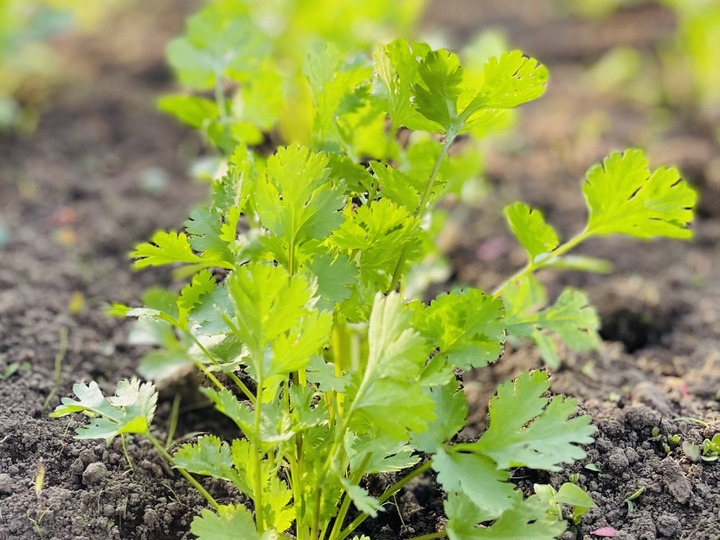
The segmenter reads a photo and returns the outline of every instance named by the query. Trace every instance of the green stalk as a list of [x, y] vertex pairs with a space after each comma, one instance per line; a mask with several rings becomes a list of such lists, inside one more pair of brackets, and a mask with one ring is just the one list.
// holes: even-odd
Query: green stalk
[[[387, 489], [379, 499], [380, 505], [386, 501], [406, 485], [414, 478], [426, 472], [432, 466], [432, 461], [430, 460], [412, 471], [407, 475]], [[343, 540], [349, 536], [368, 516], [367, 514], [361, 514], [343, 530], [337, 538], [332, 540]]]
[[530, 273], [546, 267], [549, 262], [558, 257], [566, 253], [581, 243], [593, 234], [586, 229], [574, 237], [564, 244], [555, 249], [547, 258], [537, 262], [530, 261], [522, 268], [500, 285], [492, 292], [493, 296], [497, 297], [501, 296], [506, 287], [511, 284], [519, 281]]
[[[332, 530], [331, 529], [329, 540], [332, 540], [340, 534], [341, 528], [351, 504], [352, 501], [346, 491], [343, 495], [343, 500], [339, 512], [335, 519]], [[360, 466], [350, 480], [352, 485], [358, 485], [369, 462], [372, 457], [372, 453], [370, 451], [365, 457]]]
[[432, 533], [414, 537], [408, 540], [428, 540], [440, 538], [445, 538], [449, 537], [445, 530], [434, 533]]
[[[256, 518], [256, 522], [258, 537], [262, 536], [264, 532], [263, 500], [262, 491], [263, 488], [261, 470], [262, 466], [262, 444], [260, 432], [262, 401], [262, 392], [263, 376], [262, 369], [258, 369], [257, 394], [257, 398], [255, 405], [254, 439], [255, 453], [255, 475], [254, 498]], [[262, 358], [260, 358], [260, 366], [262, 366]]]
[[186, 479], [193, 486], [199, 491], [216, 511], [219, 509], [219, 505], [204, 487], [189, 473], [185, 469], [175, 466], [173, 458], [149, 431], [143, 433], [157, 450], [166, 460], [169, 464], [178, 470]]
[[400, 257], [393, 273], [388, 293], [395, 290], [400, 280], [410, 251], [411, 245], [410, 241], [419, 227], [423, 216], [425, 212], [438, 174], [443, 161], [447, 154], [450, 147], [456, 136], [448, 133], [444, 144], [426, 185], [421, 201], [414, 214], [415, 221], [411, 229], [408, 233], [408, 240], [402, 249]]

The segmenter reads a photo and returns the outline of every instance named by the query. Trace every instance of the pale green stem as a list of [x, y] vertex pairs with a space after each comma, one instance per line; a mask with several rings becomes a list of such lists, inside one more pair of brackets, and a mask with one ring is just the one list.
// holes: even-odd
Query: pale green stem
[[[382, 504], [399, 491], [414, 478], [426, 472], [432, 466], [432, 461], [428, 461], [412, 471], [399, 481], [387, 489], [379, 499], [379, 502]], [[361, 514], [349, 525], [345, 528], [335, 540], [343, 540], [353, 532], [368, 516], [367, 514]]]
[[426, 185], [421, 201], [414, 214], [415, 219], [413, 225], [408, 233], [407, 241], [403, 247], [400, 257], [393, 273], [388, 293], [395, 290], [401, 278], [411, 247], [411, 240], [419, 227], [423, 216], [427, 207], [438, 174], [443, 161], [447, 154], [450, 146], [454, 140], [454, 136], [448, 135]]
[[255, 420], [254, 424], [255, 456], [255, 475], [254, 498], [256, 518], [257, 532], [259, 538], [264, 533], [263, 496], [262, 491], [263, 487], [262, 478], [262, 442], [260, 432], [260, 428], [262, 416], [262, 387], [263, 383], [262, 362], [262, 357], [258, 355], [260, 362], [260, 369], [258, 369], [257, 394], [257, 399], [255, 403]]
[[[332, 540], [337, 537], [341, 530], [344, 521], [352, 501], [346, 491], [343, 495], [343, 501], [337, 516], [336, 517], [330, 535], [329, 540]], [[352, 485], [358, 485], [369, 462], [372, 457], [372, 453], [370, 451], [365, 457], [359, 468], [355, 472], [350, 480]]]
[[530, 261], [523, 267], [495, 289], [492, 294], [496, 297], [501, 296], [507, 286], [520, 280], [529, 274], [545, 267], [554, 259], [566, 253], [578, 245], [593, 234], [585, 230], [574, 237], [570, 240], [553, 251], [547, 258], [537, 262]]
[[219, 510], [219, 505], [204, 487], [189, 473], [185, 469], [175, 466], [173, 458], [149, 431], [148, 431], [143, 434], [149, 439], [152, 444], [171, 466], [175, 467], [186, 479], [186, 480], [198, 490], [215, 510]]

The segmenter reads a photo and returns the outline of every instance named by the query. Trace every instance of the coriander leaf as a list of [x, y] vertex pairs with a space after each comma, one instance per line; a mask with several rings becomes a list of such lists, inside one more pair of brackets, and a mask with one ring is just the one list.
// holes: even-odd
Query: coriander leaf
[[325, 252], [314, 256], [312, 260], [305, 263], [305, 268], [317, 278], [318, 292], [322, 300], [318, 304], [318, 308], [332, 309], [335, 303], [342, 302], [350, 297], [352, 293], [352, 287], [357, 281], [359, 277], [359, 270], [356, 264], [352, 263], [348, 257], [344, 255], [333, 256]]
[[92, 381], [87, 385], [80, 383], [73, 385], [73, 391], [79, 399], [63, 398], [62, 403], [50, 415], [55, 418], [78, 412], [84, 412], [95, 417], [90, 424], [78, 429], [76, 437], [82, 439], [102, 438], [107, 439], [123, 433], [147, 433], [154, 416], [157, 400], [157, 393], [152, 383], [141, 383], [136, 379], [120, 381], [117, 386], [115, 396], [105, 398], [96, 382]]
[[134, 264], [135, 268], [139, 269], [151, 266], [169, 264], [180, 262], [184, 263], [203, 264], [203, 259], [199, 256], [193, 253], [187, 237], [184, 233], [157, 231], [152, 237], [150, 243], [138, 244], [129, 256], [137, 259]]
[[230, 447], [226, 442], [222, 441], [217, 436], [207, 435], [199, 438], [195, 444], [187, 443], [180, 447], [173, 455], [173, 462], [175, 467], [184, 469], [188, 472], [227, 480], [235, 484], [245, 495], [250, 492], [248, 487], [234, 468]]
[[467, 107], [463, 114], [473, 110], [484, 109], [509, 109], [540, 97], [545, 91], [548, 78], [548, 71], [545, 66], [538, 64], [537, 60], [523, 56], [520, 50], [503, 53], [499, 58], [492, 56], [484, 66], [484, 82], [478, 94]]
[[599, 235], [621, 233], [644, 239], [660, 236], [676, 238], [690, 238], [692, 233], [688, 226], [692, 219], [697, 194], [680, 176], [677, 169], [661, 167], [651, 173], [644, 153], [639, 150], [628, 150], [624, 154], [613, 153], [604, 159], [602, 165], [598, 164], [589, 169], [583, 190], [590, 213], [586, 233]]
[[342, 181], [349, 192], [355, 195], [363, 195], [371, 191], [376, 180], [363, 165], [355, 162], [347, 156], [341, 155], [331, 152], [328, 156], [328, 167], [330, 170], [330, 176], [337, 181]]
[[377, 517], [378, 512], [383, 510], [381, 505], [377, 499], [373, 497], [371, 497], [365, 489], [359, 486], [351, 484], [347, 478], [340, 478], [340, 482], [343, 487], [357, 508], [362, 512], [372, 517]]
[[496, 360], [502, 352], [505, 334], [502, 301], [475, 289], [469, 289], [459, 294], [452, 293], [439, 296], [418, 316], [417, 329], [430, 344], [439, 348], [441, 354], [446, 355], [449, 363], [463, 369], [483, 366]]
[[556, 367], [559, 363], [554, 346], [546, 342], [539, 330], [548, 330], [554, 333], [573, 350], [579, 351], [590, 350], [596, 347], [600, 338], [596, 335], [600, 325], [599, 318], [595, 310], [591, 307], [585, 294], [575, 289], [565, 289], [554, 305], [533, 314], [526, 312], [518, 312], [514, 289], [509, 287], [508, 315], [506, 321], [508, 332], [511, 336], [520, 337], [528, 337], [547, 346], [541, 349], [545, 361], [550, 365]]
[[235, 239], [235, 232], [239, 215], [235, 213], [232, 220], [229, 224], [231, 231], [230, 238], [225, 234], [224, 227], [225, 223], [222, 214], [206, 207], [197, 207], [190, 214], [189, 218], [185, 223], [186, 231], [190, 235], [188, 241], [194, 251], [202, 253], [204, 258], [223, 261], [232, 267], [234, 256], [231, 247]]
[[217, 119], [220, 113], [218, 107], [214, 101], [204, 98], [196, 96], [180, 95], [164, 96], [158, 100], [158, 108], [162, 111], [170, 114], [176, 117], [177, 119], [193, 128], [198, 129], [202, 128], [206, 123]]
[[[308, 311], [306, 306], [314, 294], [315, 290], [302, 275], [298, 274], [291, 277], [284, 268], [262, 263], [251, 263], [237, 269], [227, 280], [227, 286], [235, 311], [237, 327], [234, 329], [240, 338], [248, 347], [254, 356], [253, 360], [257, 363], [266, 345], [299, 323], [301, 319]], [[259, 373], [266, 371], [263, 366], [255, 366]]]
[[372, 162], [371, 166], [377, 178], [381, 195], [413, 212], [419, 205], [421, 198], [419, 191], [414, 188], [412, 184], [412, 180], [403, 173], [392, 167], [383, 165], [378, 162]]
[[481, 540], [485, 539], [504, 540], [514, 540], [528, 538], [535, 540], [553, 540], [561, 535], [566, 527], [565, 523], [548, 514], [548, 504], [535, 495], [523, 500], [520, 495], [516, 496], [512, 508], [506, 511], [492, 524], [486, 527], [475, 527], [481, 517], [481, 513], [469, 499], [462, 495], [450, 494], [445, 504], [445, 512], [448, 517], [447, 532], [450, 540]]
[[552, 471], [559, 470], [558, 464], [567, 463], [584, 458], [585, 452], [576, 445], [590, 443], [595, 429], [589, 425], [591, 419], [587, 415], [569, 419], [577, 410], [576, 400], [556, 396], [550, 403], [542, 395], [550, 388], [546, 372], [537, 371], [522, 375], [513, 382], [505, 383], [499, 387], [489, 406], [490, 423], [488, 429], [474, 445], [475, 450], [493, 459], [499, 467], [504, 469], [517, 466], [521, 466]]
[[401, 471], [408, 468], [417, 463], [421, 458], [414, 453], [414, 449], [408, 445], [406, 441], [398, 441], [386, 435], [379, 436], [373, 435], [351, 437], [346, 439], [346, 451], [349, 458], [350, 472], [355, 473], [363, 463], [363, 475]]
[[545, 223], [542, 213], [539, 210], [533, 209], [522, 203], [515, 203], [505, 208], [505, 215], [513, 232], [518, 240], [528, 252], [531, 263], [535, 262], [536, 257], [540, 255], [550, 253], [558, 246], [559, 242], [557, 235], [551, 226]]
[[414, 220], [405, 207], [399, 206], [387, 199], [382, 199], [354, 209], [347, 207], [344, 212], [346, 219], [338, 229], [334, 231], [328, 242], [332, 246], [337, 248], [347, 255], [354, 255], [360, 251], [359, 262], [362, 282], [375, 286], [375, 290], [387, 289], [393, 271], [397, 263], [399, 250], [409, 241], [414, 243], [412, 256], [418, 243], [417, 238], [408, 238], [408, 232], [412, 227]]
[[213, 208], [228, 216], [232, 208], [244, 210], [246, 203], [254, 191], [260, 165], [255, 161], [253, 153], [243, 144], [237, 144], [229, 160], [227, 174], [213, 181], [212, 188], [212, 194]]
[[447, 492], [460, 492], [464, 494], [477, 506], [481, 509], [485, 520], [498, 518], [507, 510], [511, 508], [516, 497], [514, 485], [508, 481], [510, 475], [507, 471], [499, 470], [493, 460], [481, 454], [449, 453], [439, 448], [433, 459], [432, 467], [438, 474], [437, 480]]
[[457, 101], [462, 91], [462, 84], [463, 72], [457, 55], [445, 50], [429, 51], [418, 67], [419, 82], [415, 86], [415, 101], [418, 112], [427, 119], [439, 125], [442, 129], [433, 131], [441, 131], [445, 132], [454, 131], [456, 135], [461, 129], [458, 123]]
[[272, 528], [277, 531], [285, 531], [290, 527], [296, 516], [295, 509], [291, 502], [293, 494], [284, 481], [273, 474], [263, 489], [263, 505], [265, 509], [264, 515]]
[[259, 540], [251, 512], [241, 505], [221, 505], [216, 513], [208, 509], [204, 509], [199, 516], [195, 517], [192, 522], [190, 532], [198, 537], [198, 540]]
[[436, 419], [430, 423], [427, 431], [414, 436], [413, 443], [418, 450], [430, 453], [445, 446], [460, 430], [464, 428], [468, 412], [464, 391], [458, 391], [458, 383], [454, 381], [441, 387], [433, 387], [427, 390], [434, 402]]
[[213, 291], [215, 287], [215, 280], [212, 274], [209, 270], [204, 270], [194, 275], [190, 283], [183, 288], [177, 300], [178, 316], [179, 325], [183, 327], [187, 326], [189, 312], [198, 304], [203, 296]]
[[258, 180], [255, 197], [257, 210], [263, 225], [275, 235], [283, 239], [290, 248], [311, 239], [322, 239], [339, 226], [344, 218], [339, 211], [345, 204], [343, 189], [333, 187], [329, 180], [327, 167], [328, 159], [324, 154], [311, 153], [307, 148], [292, 146], [285, 148], [280, 148], [277, 153], [268, 160], [266, 178]]
[[347, 413], [351, 416], [350, 428], [359, 434], [379, 430], [398, 440], [406, 439], [408, 430], [420, 433], [425, 430], [429, 421], [435, 418], [433, 412], [434, 404], [426, 393], [418, 392], [417, 379], [427, 356], [425, 342], [411, 327], [411, 314], [398, 294], [392, 293], [385, 297], [379, 292], [375, 298], [369, 325], [368, 337], [369, 345], [368, 359], [363, 374], [357, 374], [346, 390], [346, 395], [351, 405]]
[[432, 125], [418, 113], [413, 104], [414, 93], [413, 86], [416, 80], [419, 66], [419, 59], [423, 59], [430, 50], [429, 46], [423, 43], [409, 43], [403, 40], [398, 40], [374, 50], [374, 74], [372, 88], [372, 95], [377, 105], [383, 110], [389, 114], [395, 129], [404, 126], [414, 130], [418, 129], [423, 130]]
[[239, 429], [247, 438], [253, 435], [254, 416], [253, 412], [247, 404], [238, 400], [230, 390], [224, 388], [220, 391], [208, 388], [202, 388], [201, 391], [206, 396], [214, 403], [216, 410], [232, 419]]

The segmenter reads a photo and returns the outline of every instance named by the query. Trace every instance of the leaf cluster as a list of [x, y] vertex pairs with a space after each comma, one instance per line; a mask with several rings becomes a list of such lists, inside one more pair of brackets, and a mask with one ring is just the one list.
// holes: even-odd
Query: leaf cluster
[[[146, 293], [144, 308], [113, 305], [112, 314], [139, 318], [135, 341], [163, 346], [145, 358], [140, 371], [158, 380], [177, 368], [194, 366], [205, 375], [204, 395], [238, 427], [238, 437], [228, 442], [209, 434], [162, 455], [204, 494], [213, 508], [194, 518], [191, 531], [200, 538], [339, 540], [349, 537], [364, 519], [384, 510], [383, 504], [411, 478], [432, 468], [446, 493], [447, 534], [451, 539], [502, 538], [557, 538], [566, 527], [554, 510], [573, 493], [542, 491], [528, 498], [509, 481], [517, 466], [553, 471], [586, 455], [580, 446], [593, 440], [589, 416], [578, 416], [575, 400], [549, 396], [549, 373], [537, 370], [501, 385], [489, 405], [490, 426], [477, 441], [456, 444], [469, 410], [455, 371], [484, 367], [501, 356], [506, 336], [533, 338], [549, 363], [557, 363], [557, 349], [549, 331], [577, 350], [596, 345], [597, 317], [580, 291], [565, 291], [552, 306], [532, 272], [545, 267], [598, 270], [603, 263], [565, 254], [588, 236], [621, 233], [643, 238], [655, 236], [685, 237], [695, 195], [671, 168], [650, 173], [640, 151], [613, 154], [589, 172], [584, 188], [589, 210], [588, 227], [565, 245], [537, 211], [519, 203], [505, 210], [511, 227], [528, 254], [528, 265], [492, 295], [472, 287], [440, 295], [429, 303], [406, 298], [409, 270], [435, 253], [431, 209], [461, 175], [448, 152], [459, 135], [476, 132], [504, 111], [542, 95], [547, 78], [546, 68], [517, 51], [491, 58], [480, 71], [465, 70], [454, 53], [400, 40], [376, 49], [372, 60], [353, 57], [332, 44], [311, 47], [303, 75], [312, 98], [312, 131], [305, 144], [284, 144], [268, 156], [239, 141], [223, 118], [236, 104], [217, 108], [222, 129], [229, 128], [227, 170], [213, 181], [210, 202], [192, 212], [182, 232], [159, 232], [132, 252], [136, 268], [171, 265], [189, 281], [179, 293], [155, 289]], [[244, 57], [245, 43], [255, 39], [239, 3], [217, 2], [202, 11], [188, 23], [188, 34], [172, 45], [188, 84], [202, 91], [228, 76], [244, 80], [265, 61]], [[121, 382], [116, 397], [105, 399], [95, 384], [75, 386], [79, 401], [65, 399], [56, 416], [85, 410], [96, 418], [79, 436], [107, 438], [128, 432], [149, 436], [156, 395], [152, 386]], [[210, 476], [230, 482], [253, 503], [254, 514], [239, 504], [218, 505], [192, 475]], [[382, 493], [368, 491], [367, 475], [401, 471], [402, 480]], [[197, 125], [216, 103], [174, 103]], [[407, 145], [399, 143], [399, 128], [420, 132]], [[349, 524], [345, 520], [353, 504], [361, 516]]]

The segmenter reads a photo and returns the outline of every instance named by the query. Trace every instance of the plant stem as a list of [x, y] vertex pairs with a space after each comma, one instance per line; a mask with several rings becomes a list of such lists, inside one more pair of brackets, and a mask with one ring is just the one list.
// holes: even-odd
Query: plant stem
[[[243, 382], [233, 373], [227, 373], [230, 378], [254, 405], [256, 398]], [[186, 333], [200, 349], [203, 353], [213, 364], [217, 366], [221, 365], [221, 362], [216, 359], [202, 344], [197, 337], [187, 330]], [[196, 361], [196, 363], [206, 377], [208, 377], [221, 391], [225, 388], [219, 380], [200, 363]]]
[[[262, 442], [260, 432], [260, 427], [262, 416], [262, 394], [263, 376], [262, 369], [258, 369], [257, 382], [257, 399], [255, 403], [254, 443], [255, 449], [255, 473], [254, 500], [255, 506], [256, 522], [258, 537], [261, 537], [264, 532], [263, 499], [263, 495], [262, 491], [263, 487], [262, 476]], [[259, 355], [255, 357], [260, 359], [260, 366], [262, 366], [262, 357]]]
[[411, 248], [411, 240], [419, 227], [433, 189], [438, 174], [443, 161], [447, 154], [450, 146], [454, 140], [454, 135], [448, 134], [426, 185], [421, 201], [414, 214], [415, 221], [408, 234], [407, 241], [403, 247], [400, 257], [393, 273], [388, 293], [395, 290], [402, 276], [405, 264]]
[[215, 85], [214, 90], [215, 100], [219, 110], [220, 118], [223, 124], [227, 124], [228, 118], [226, 108], [226, 104], [223, 86], [222, 73], [215, 73]]
[[185, 469], [175, 466], [173, 458], [149, 431], [143, 433], [166, 461], [183, 475], [189, 483], [195, 487], [205, 498], [216, 511], [219, 509], [219, 505], [204, 487], [189, 473]]
[[408, 540], [428, 540], [440, 538], [445, 538], [449, 537], [445, 530], [434, 533], [431, 533], [419, 536], [413, 537]]
[[[390, 498], [414, 478], [426, 472], [432, 466], [432, 461], [430, 460], [412, 471], [399, 481], [388, 488], [378, 500], [381, 504]], [[353, 532], [368, 516], [367, 514], [361, 514], [349, 525], [345, 528], [335, 540], [343, 540]]]
[[557, 248], [544, 259], [537, 262], [530, 261], [522, 268], [500, 285], [491, 293], [496, 297], [500, 297], [508, 285], [518, 282], [527, 275], [535, 271], [543, 268], [547, 266], [549, 262], [566, 253], [578, 245], [593, 234], [586, 229], [562, 245]]
[[[350, 506], [352, 500], [351, 500], [346, 491], [343, 495], [343, 501], [337, 516], [336, 517], [330, 535], [329, 540], [332, 540], [340, 534], [341, 528]], [[359, 484], [365, 469], [372, 457], [372, 452], [368, 452], [360, 466], [355, 472], [350, 480], [351, 484], [355, 485]]]

